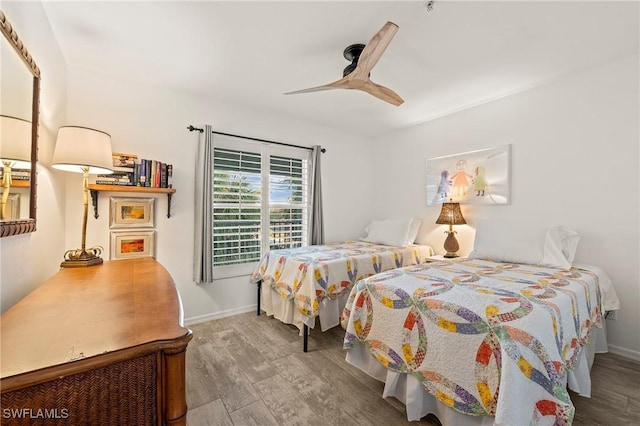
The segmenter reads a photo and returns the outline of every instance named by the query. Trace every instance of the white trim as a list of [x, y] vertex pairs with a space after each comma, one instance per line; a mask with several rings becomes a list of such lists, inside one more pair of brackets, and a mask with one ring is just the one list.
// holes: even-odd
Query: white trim
[[184, 320], [184, 325], [187, 326], [198, 324], [210, 321], [240, 314], [257, 310], [257, 304], [252, 304], [254, 305], [250, 305], [238, 308], [222, 311], [207, 314], [188, 318]]
[[608, 348], [609, 352], [626, 358], [629, 358], [636, 361], [640, 361], [640, 352], [629, 349], [622, 347], [610, 344], [608, 344]]
[[257, 266], [259, 265], [259, 261], [254, 261], [256, 262], [216, 266], [214, 268], [214, 281], [224, 279], [240, 277], [250, 277], [254, 271]]

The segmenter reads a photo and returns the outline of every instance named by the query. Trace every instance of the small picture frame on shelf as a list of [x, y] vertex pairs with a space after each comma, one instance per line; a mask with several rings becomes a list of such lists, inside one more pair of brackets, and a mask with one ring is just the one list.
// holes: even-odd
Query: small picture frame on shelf
[[110, 229], [127, 228], [154, 228], [154, 210], [155, 198], [110, 197]]
[[110, 260], [116, 260], [145, 257], [155, 257], [155, 231], [151, 230], [127, 230], [125, 231], [111, 231], [110, 253]]

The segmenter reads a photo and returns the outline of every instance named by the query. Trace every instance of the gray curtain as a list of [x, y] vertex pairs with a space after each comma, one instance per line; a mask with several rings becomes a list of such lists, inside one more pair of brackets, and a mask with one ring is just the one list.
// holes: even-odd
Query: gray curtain
[[312, 206], [311, 207], [311, 219], [310, 242], [313, 245], [319, 245], [324, 244], [323, 204], [322, 201], [321, 174], [321, 158], [322, 154], [320, 145], [314, 145], [312, 152], [311, 185]]
[[194, 281], [199, 284], [204, 283], [211, 283], [213, 279], [213, 228], [212, 224], [213, 208], [213, 142], [212, 129], [210, 125], [205, 125], [199, 141], [196, 157], [195, 184], [194, 256]]

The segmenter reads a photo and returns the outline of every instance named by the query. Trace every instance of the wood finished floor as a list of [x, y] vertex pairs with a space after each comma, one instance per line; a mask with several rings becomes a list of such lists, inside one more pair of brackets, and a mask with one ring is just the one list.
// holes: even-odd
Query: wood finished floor
[[[309, 338], [309, 353], [302, 353], [302, 341], [297, 329], [266, 316], [247, 313], [191, 326], [194, 337], [187, 350], [187, 379], [188, 426], [200, 426], [231, 425], [235, 426], [304, 425], [439, 425], [438, 421], [430, 416], [418, 422], [408, 422], [403, 404], [393, 398], [382, 399], [383, 384], [346, 363], [342, 343], [344, 332], [339, 326], [323, 333], [313, 329]], [[592, 371], [592, 398], [583, 398], [571, 393], [576, 410], [574, 425], [580, 426], [611, 425], [640, 425], [640, 363], [612, 354], [597, 354]]]

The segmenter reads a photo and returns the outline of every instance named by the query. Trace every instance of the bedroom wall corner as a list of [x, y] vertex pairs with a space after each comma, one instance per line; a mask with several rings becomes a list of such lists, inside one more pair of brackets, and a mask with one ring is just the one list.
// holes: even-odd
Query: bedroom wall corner
[[[637, 264], [640, 254], [640, 152], [640, 97], [638, 56], [633, 56], [569, 75], [520, 93], [380, 137], [375, 140], [376, 188], [375, 212], [378, 217], [417, 216], [424, 219], [419, 241], [433, 245], [442, 254], [444, 226], [434, 225], [440, 207], [425, 205], [426, 159], [435, 157], [508, 144], [512, 145], [511, 204], [506, 206], [483, 206], [463, 205], [462, 210], [469, 225], [456, 227], [463, 255], [472, 250], [475, 222], [478, 218], [544, 225], [566, 225], [582, 234], [575, 261], [602, 267], [610, 277], [622, 302], [616, 321], [607, 321], [609, 350], [640, 361], [640, 334], [637, 329], [640, 319], [640, 271]], [[403, 191], [397, 191], [397, 181], [403, 182]]]

